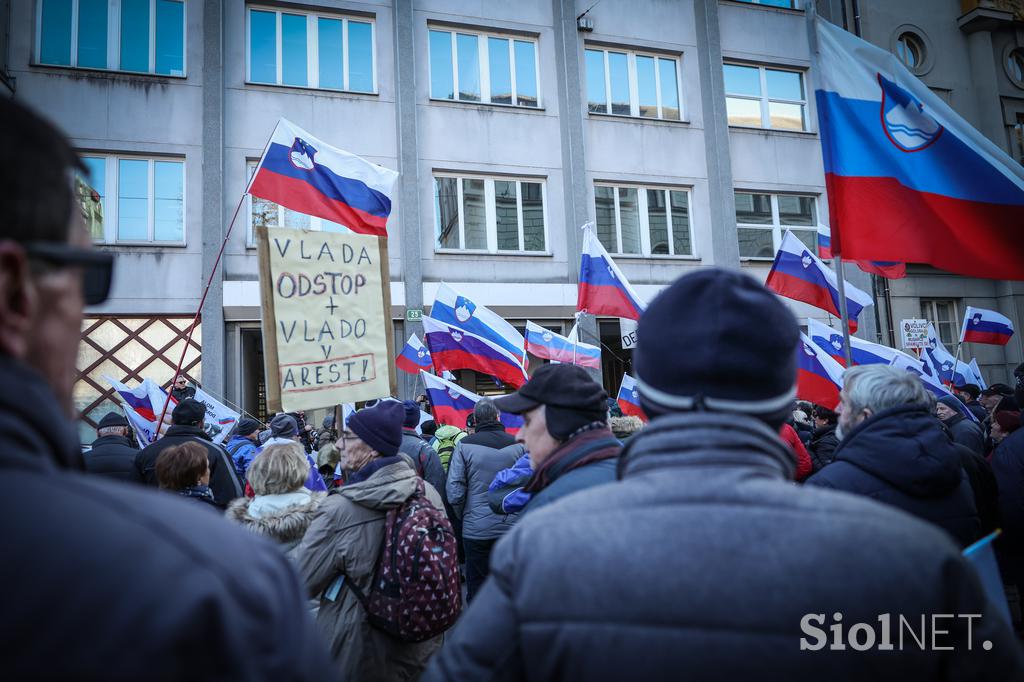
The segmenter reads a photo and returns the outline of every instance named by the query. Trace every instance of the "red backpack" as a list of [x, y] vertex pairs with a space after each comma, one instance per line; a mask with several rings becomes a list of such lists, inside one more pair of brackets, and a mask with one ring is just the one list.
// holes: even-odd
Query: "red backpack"
[[389, 511], [386, 516], [382, 547], [368, 593], [364, 594], [353, 584], [349, 585], [366, 610], [371, 625], [407, 642], [422, 642], [446, 631], [457, 619], [461, 610], [461, 596], [456, 539], [451, 525], [445, 515], [426, 498], [423, 480], [418, 478], [416, 492], [400, 506]]

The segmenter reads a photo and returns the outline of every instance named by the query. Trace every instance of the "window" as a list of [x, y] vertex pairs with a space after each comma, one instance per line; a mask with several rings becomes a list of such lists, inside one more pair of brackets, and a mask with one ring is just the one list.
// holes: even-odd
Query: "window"
[[158, 243], [181, 244], [185, 242], [185, 220], [184, 161], [167, 158], [148, 158], [132, 156], [110, 156], [82, 155], [87, 171], [86, 180], [100, 196], [104, 218], [102, 234], [92, 234], [95, 241], [102, 243]]
[[535, 40], [488, 34], [477, 34], [431, 28], [429, 32], [430, 98], [532, 107], [539, 107], [537, 45]]
[[1024, 48], [1013, 48], [1006, 57], [1006, 72], [1015, 85], [1024, 88]]
[[798, 9], [798, 0], [738, 0], [736, 1], [752, 4], [756, 4], [766, 6], [785, 8], [794, 9]]
[[464, 177], [438, 175], [434, 177], [435, 191], [435, 249], [446, 249], [484, 251], [492, 253], [509, 252], [546, 253], [545, 184], [541, 180], [531, 179]]
[[933, 323], [940, 340], [947, 347], [955, 345], [959, 339], [961, 319], [957, 311], [957, 301], [953, 299], [921, 299], [921, 317]]
[[729, 125], [790, 130], [807, 130], [806, 100], [803, 75], [798, 71], [769, 68], [762, 66], [725, 63], [723, 67]]
[[248, 82], [370, 93], [376, 92], [376, 65], [374, 61], [374, 23], [370, 20], [269, 9], [249, 8], [248, 13]]
[[926, 55], [924, 41], [916, 34], [912, 32], [903, 32], [897, 37], [896, 44], [896, 55], [905, 66], [913, 72], [921, 68], [924, 64]]
[[692, 256], [694, 252], [690, 227], [689, 204], [689, 190], [684, 188], [638, 187], [595, 184], [595, 213], [597, 233], [602, 244], [612, 253], [642, 256], [661, 255]]
[[185, 76], [184, 32], [185, 22], [185, 0], [40, 0], [37, 4], [37, 61], [41, 64], [179, 76]]
[[[335, 232], [349, 232], [348, 228], [341, 224], [317, 217], [297, 212], [265, 199], [248, 195], [249, 209], [249, 220], [247, 240], [247, 246], [255, 247], [255, 227], [284, 227], [316, 231]], [[254, 173], [257, 165], [256, 160], [247, 164], [249, 178]]]
[[817, 224], [816, 198], [812, 196], [788, 195], [744, 192], [736, 191], [735, 195], [736, 215], [740, 258], [774, 258], [786, 230], [792, 231], [813, 253], [817, 254]]
[[585, 50], [588, 111], [593, 113], [677, 120], [681, 119], [678, 71], [678, 58], [596, 48], [590, 47]]

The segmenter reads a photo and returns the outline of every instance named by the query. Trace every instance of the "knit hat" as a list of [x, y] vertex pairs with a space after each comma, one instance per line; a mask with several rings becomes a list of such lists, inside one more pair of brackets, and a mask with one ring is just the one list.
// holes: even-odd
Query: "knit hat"
[[348, 428], [378, 453], [384, 457], [397, 455], [402, 439], [402, 429], [405, 417], [405, 406], [397, 401], [389, 400], [380, 402], [372, 408], [365, 408], [354, 413], [348, 418]]
[[608, 420], [607, 394], [601, 385], [594, 381], [583, 367], [566, 364], [547, 364], [537, 369], [529, 380], [515, 393], [494, 399], [499, 411], [515, 414], [521, 414], [542, 405], [546, 406], [545, 417], [548, 432], [557, 440], [565, 440], [576, 430], [593, 422]]
[[278, 414], [270, 421], [270, 426], [272, 437], [277, 438], [292, 438], [298, 435], [298, 424], [294, 417], [288, 414]]
[[414, 401], [410, 400], [406, 400], [402, 404], [404, 408], [404, 417], [403, 426], [405, 427], [414, 428], [419, 425], [420, 417], [420, 409], [418, 404]]
[[651, 417], [672, 412], [699, 410], [748, 414], [778, 428], [789, 415], [795, 401], [796, 354], [800, 336], [794, 315], [777, 296], [751, 277], [738, 272], [717, 268], [707, 268], [682, 276], [658, 296], [641, 316], [633, 358], [642, 409]]
[[959, 414], [961, 408], [960, 407], [962, 403], [956, 397], [948, 395], [943, 395], [937, 399], [937, 403], [941, 403]]
[[101, 429], [113, 427], [125, 427], [129, 426], [129, 423], [123, 415], [117, 412], [112, 411], [105, 414], [98, 424], [98, 428]]
[[249, 436], [256, 432], [260, 427], [260, 423], [258, 420], [248, 417], [243, 417], [238, 423], [235, 429], [235, 435], [242, 436]]
[[993, 416], [993, 420], [998, 423], [1001, 429], [1007, 434], [1012, 433], [1021, 427], [1021, 413], [1017, 411], [1004, 410], [995, 412]]
[[172, 424], [177, 425], [184, 425], [195, 426], [202, 422], [205, 417], [206, 409], [204, 404], [194, 399], [188, 398], [177, 403], [172, 412]]

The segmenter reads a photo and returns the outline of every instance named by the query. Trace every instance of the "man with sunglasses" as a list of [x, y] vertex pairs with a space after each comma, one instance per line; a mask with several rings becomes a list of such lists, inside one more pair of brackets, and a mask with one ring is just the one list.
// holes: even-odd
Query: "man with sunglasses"
[[72, 193], [72, 175], [84, 167], [62, 134], [21, 105], [0, 96], [0, 182], [7, 204], [0, 225], [0, 386], [0, 471], [6, 492], [0, 499], [5, 561], [0, 562], [0, 584], [8, 585], [0, 615], [0, 667], [11, 680], [47, 677], [70, 679], [324, 679], [331, 665], [306, 610], [305, 595], [286, 557], [272, 546], [219, 518], [212, 511], [154, 490], [139, 489], [85, 473], [73, 419], [73, 390], [84, 305], [102, 304], [110, 289], [113, 255], [93, 250]]

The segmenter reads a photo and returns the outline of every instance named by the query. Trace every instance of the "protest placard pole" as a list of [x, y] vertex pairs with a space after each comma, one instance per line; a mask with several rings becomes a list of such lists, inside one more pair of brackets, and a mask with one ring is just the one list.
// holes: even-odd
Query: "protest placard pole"
[[[226, 231], [206, 284], [190, 328], [171, 382], [172, 389], [176, 380], [179, 375], [196, 326], [198, 324], [203, 307], [228, 241], [240, 210], [245, 200], [246, 193], [242, 193]], [[171, 399], [171, 393], [169, 390], [164, 403], [160, 417], [157, 423], [157, 429], [154, 434], [154, 441], [159, 432], [159, 426], [162, 425]]]
[[378, 237], [378, 245], [380, 264], [384, 313], [385, 333], [387, 348], [390, 394], [397, 397], [397, 370], [395, 362], [394, 343], [394, 331], [391, 310], [390, 279], [387, 237]]
[[[264, 363], [267, 410], [272, 413], [281, 411], [280, 387], [278, 382], [277, 353], [276, 321], [272, 293], [268, 287], [261, 287], [261, 310], [263, 322]], [[269, 251], [268, 231], [265, 226], [255, 226], [260, 281], [272, 282]]]

